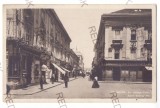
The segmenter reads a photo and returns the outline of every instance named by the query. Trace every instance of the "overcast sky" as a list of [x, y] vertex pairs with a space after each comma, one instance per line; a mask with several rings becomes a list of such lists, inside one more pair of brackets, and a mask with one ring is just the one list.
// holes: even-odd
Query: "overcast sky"
[[77, 50], [81, 52], [84, 58], [84, 67], [87, 68], [91, 68], [91, 64], [93, 60], [94, 54], [95, 54], [93, 49], [94, 47], [94, 45], [91, 38], [90, 31], [89, 27], [95, 26], [97, 34], [98, 34], [98, 32], [100, 21], [101, 15], [105, 13], [109, 13], [118, 10], [116, 9], [111, 9], [111, 6], [109, 9], [107, 6], [89, 5], [84, 5], [82, 8], [81, 5], [71, 5], [73, 6], [68, 7], [70, 6], [64, 7], [66, 6], [55, 8], [54, 8], [58, 16], [62, 23], [69, 35], [72, 41], [70, 47], [75, 50], [77, 47]]

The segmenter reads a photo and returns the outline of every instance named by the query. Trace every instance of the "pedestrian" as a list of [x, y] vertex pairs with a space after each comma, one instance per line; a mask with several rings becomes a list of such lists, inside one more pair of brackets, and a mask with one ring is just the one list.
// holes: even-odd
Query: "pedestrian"
[[75, 66], [72, 71], [73, 75], [73, 77], [77, 77], [76, 76], [75, 73], [76, 75], [75, 69], [76, 71]]
[[48, 70], [48, 68], [44, 63], [41, 68], [41, 74], [44, 78], [44, 83], [47, 84], [46, 79], [46, 73]]
[[92, 88], [99, 88], [98, 79], [97, 75], [96, 77], [94, 77]]
[[44, 78], [45, 77], [41, 75], [40, 78], [40, 88], [43, 89]]
[[10, 84], [6, 84], [6, 92], [7, 98], [10, 94], [10, 91], [11, 89], [9, 85]]
[[68, 80], [69, 82], [68, 72], [66, 72], [64, 76], [64, 78], [65, 88], [68, 88]]

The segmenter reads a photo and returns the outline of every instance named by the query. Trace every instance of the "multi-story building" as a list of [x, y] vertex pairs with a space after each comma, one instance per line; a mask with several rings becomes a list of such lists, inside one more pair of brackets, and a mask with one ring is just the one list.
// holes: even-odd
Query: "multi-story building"
[[71, 55], [70, 62], [73, 70], [73, 67], [79, 67], [79, 58], [77, 54], [72, 50], [71, 51]]
[[93, 68], [95, 68], [96, 75], [98, 76], [100, 80], [115, 80], [119, 81], [123, 80], [128, 81], [152, 81], [152, 70], [146, 68], [147, 66], [151, 66], [152, 64], [152, 57], [151, 59], [152, 51], [152, 16], [151, 9], [124, 9], [108, 14], [104, 14], [101, 16], [101, 20], [96, 44], [95, 45], [95, 57], [93, 63]]
[[[53, 9], [7, 9], [6, 12], [6, 40], [7, 46], [6, 44], [7, 58], [7, 77], [9, 82], [11, 81], [16, 82], [18, 87], [29, 84], [31, 84], [39, 82], [39, 75], [41, 70], [40, 68], [42, 64], [47, 64], [45, 65], [50, 66], [50, 64], [53, 64], [59, 67], [59, 70], [61, 67], [67, 70], [71, 71], [73, 67], [73, 65], [71, 62], [77, 57], [71, 57], [75, 54], [70, 48], [70, 44], [71, 40], [67, 32]], [[75, 61], [79, 62], [78, 61], [77, 58]], [[57, 74], [60, 75], [60, 72]]]
[[77, 51], [75, 51], [76, 54], [79, 58], [79, 67], [81, 71], [84, 71], [84, 67], [83, 56], [81, 52]]

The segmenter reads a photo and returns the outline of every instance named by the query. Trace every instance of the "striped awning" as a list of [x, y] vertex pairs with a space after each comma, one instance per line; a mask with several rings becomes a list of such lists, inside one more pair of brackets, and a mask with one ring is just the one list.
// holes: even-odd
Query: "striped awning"
[[60, 67], [54, 63], [52, 63], [54, 67], [58, 69], [62, 74], [65, 74], [65, 71]]
[[65, 68], [61, 67], [62, 69], [68, 72], [72, 72], [70, 71]]

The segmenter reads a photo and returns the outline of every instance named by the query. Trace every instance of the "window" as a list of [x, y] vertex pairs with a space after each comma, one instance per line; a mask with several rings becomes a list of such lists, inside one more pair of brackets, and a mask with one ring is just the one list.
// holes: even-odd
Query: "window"
[[144, 57], [145, 55], [145, 49], [143, 48], [141, 48], [141, 57]]
[[116, 40], [120, 39], [120, 30], [115, 30], [115, 39], [118, 39]]
[[142, 71], [138, 71], [137, 74], [137, 78], [140, 79], [141, 79], [143, 75]]
[[136, 40], [136, 30], [131, 30], [131, 40]]
[[115, 35], [120, 35], [120, 30], [115, 30]]
[[150, 29], [148, 32], [148, 40], [152, 40], [152, 31]]
[[115, 56], [114, 54], [115, 58], [115, 59], [119, 59], [119, 54], [120, 56], [119, 51], [120, 50], [115, 50]]
[[112, 52], [112, 48], [108, 48], [108, 52]]
[[136, 53], [136, 49], [135, 48], [131, 48], [131, 53]]

